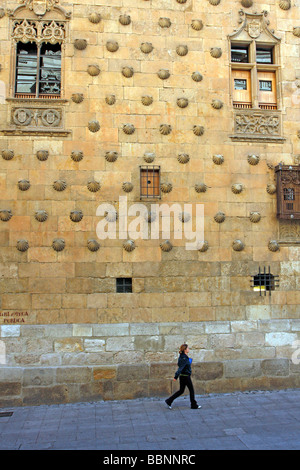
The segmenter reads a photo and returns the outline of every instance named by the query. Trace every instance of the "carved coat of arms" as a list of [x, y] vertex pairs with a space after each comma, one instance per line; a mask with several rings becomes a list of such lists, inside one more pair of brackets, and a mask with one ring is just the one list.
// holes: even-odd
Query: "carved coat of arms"
[[255, 19], [248, 23], [247, 28], [248, 33], [250, 37], [255, 38], [259, 37], [259, 34], [260, 36], [262, 30], [261, 25], [261, 21], [257, 19]]
[[[56, 2], [57, 4], [59, 0], [25, 0], [25, 4], [29, 7], [29, 9], [33, 10], [34, 12], [37, 16], [41, 16], [45, 15], [46, 12], [51, 10], [51, 9]], [[22, 3], [24, 3], [24, 0], [21, 0]]]

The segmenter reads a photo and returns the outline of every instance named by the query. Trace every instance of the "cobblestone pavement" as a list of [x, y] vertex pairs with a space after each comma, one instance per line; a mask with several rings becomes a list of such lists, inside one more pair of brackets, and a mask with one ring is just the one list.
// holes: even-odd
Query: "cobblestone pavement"
[[126, 401], [114, 401], [11, 408], [0, 408], [0, 450], [37, 450], [42, 449], [81, 450], [154, 450], [158, 451], [193, 450], [215, 450], [300, 449], [300, 390], [266, 391], [197, 396], [198, 403], [202, 405], [202, 409], [196, 410], [190, 409], [188, 396], [182, 396], [173, 403], [173, 410], [168, 409], [163, 398], [149, 398]]

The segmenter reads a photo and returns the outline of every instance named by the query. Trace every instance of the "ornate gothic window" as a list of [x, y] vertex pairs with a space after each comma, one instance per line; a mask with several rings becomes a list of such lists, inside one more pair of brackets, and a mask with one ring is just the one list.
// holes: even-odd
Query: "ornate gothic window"
[[266, 18], [268, 12], [249, 14], [241, 10], [240, 13], [242, 26], [238, 31], [229, 36], [231, 77], [231, 89], [232, 103], [235, 110], [235, 123], [233, 140], [244, 140], [249, 141], [254, 140], [280, 142], [284, 140], [281, 134], [280, 91], [280, 39], [268, 28], [269, 22]]

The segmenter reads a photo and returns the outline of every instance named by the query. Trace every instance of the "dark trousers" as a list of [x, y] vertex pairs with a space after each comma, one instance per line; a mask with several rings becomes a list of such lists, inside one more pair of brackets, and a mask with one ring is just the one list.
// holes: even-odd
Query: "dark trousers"
[[190, 376], [179, 376], [180, 384], [180, 389], [171, 396], [167, 401], [170, 405], [176, 398], [183, 394], [186, 386], [188, 387], [190, 395], [190, 398], [191, 406], [197, 406], [197, 403], [195, 399], [194, 389], [191, 378]]

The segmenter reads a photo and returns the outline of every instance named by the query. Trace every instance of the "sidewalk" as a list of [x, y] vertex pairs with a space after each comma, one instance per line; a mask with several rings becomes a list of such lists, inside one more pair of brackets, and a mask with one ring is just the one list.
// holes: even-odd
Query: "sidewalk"
[[[0, 409], [0, 450], [37, 450], [41, 449], [84, 450], [92, 449], [99, 450], [203, 450], [230, 449], [235, 450], [274, 449], [300, 449], [300, 390], [289, 390], [285, 391], [258, 391], [254, 392], [196, 396], [198, 403], [202, 405], [202, 410], [190, 410], [188, 396], [178, 398], [173, 404], [173, 409], [169, 410], [162, 399], [158, 398], [71, 404]], [[12, 416], [3, 416], [8, 412], [12, 412]]]

